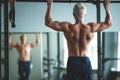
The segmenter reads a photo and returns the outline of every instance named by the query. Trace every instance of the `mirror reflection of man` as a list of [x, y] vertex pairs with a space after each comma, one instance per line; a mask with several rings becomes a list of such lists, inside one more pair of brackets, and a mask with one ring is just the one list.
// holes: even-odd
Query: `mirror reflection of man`
[[[51, 18], [52, 6], [53, 0], [47, 0], [47, 8], [45, 18], [45, 24], [49, 27], [57, 31], [61, 31], [63, 32], [65, 37], [67, 41], [68, 51], [69, 56], [67, 66], [67, 80], [92, 80], [92, 72], [91, 63], [89, 59], [86, 55], [88, 54], [88, 48], [89, 44], [93, 38], [95, 32], [99, 32], [104, 30], [108, 28], [112, 25], [112, 18], [109, 9], [110, 0], [104, 0], [104, 3], [103, 3], [105, 10], [106, 14], [105, 21], [103, 22], [90, 22], [86, 24], [84, 21], [84, 18], [86, 14], [87, 10], [86, 6], [82, 3], [76, 3], [73, 9], [73, 15], [75, 19], [75, 23], [73, 24], [67, 21], [62, 22], [58, 21], [54, 21], [52, 17]], [[64, 14], [61, 15], [64, 16]], [[61, 8], [63, 8], [62, 6]]]
[[12, 41], [12, 33], [9, 33], [9, 46], [11, 46], [16, 48], [19, 54], [18, 67], [18, 71], [20, 78], [20, 80], [28, 80], [29, 78], [29, 76], [31, 72], [30, 61], [30, 57], [31, 49], [34, 47], [39, 45], [39, 33], [36, 33], [36, 41], [35, 42], [27, 43], [27, 38], [26, 34], [22, 34], [20, 37], [20, 39], [21, 43], [17, 43]]

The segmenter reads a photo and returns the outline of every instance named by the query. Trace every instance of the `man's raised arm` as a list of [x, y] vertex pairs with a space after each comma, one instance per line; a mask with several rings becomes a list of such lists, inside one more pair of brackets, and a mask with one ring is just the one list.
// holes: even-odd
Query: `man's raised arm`
[[106, 14], [105, 23], [109, 28], [112, 24], [112, 19], [111, 14], [109, 10], [110, 0], [104, 0], [104, 5], [103, 3], [105, 10]]
[[110, 1], [111, 0], [104, 0], [104, 3], [103, 3], [105, 10], [106, 14], [105, 21], [102, 23], [101, 24], [100, 29], [99, 27], [98, 31], [101, 31], [105, 29], [110, 27], [112, 24], [112, 19], [111, 14], [109, 9]]
[[90, 25], [91, 25], [92, 31], [95, 32], [99, 32], [108, 28], [111, 26], [112, 26], [112, 19], [111, 14], [109, 9], [110, 1], [111, 0], [104, 0], [104, 3], [103, 3], [105, 10], [106, 15], [105, 20], [104, 22], [92, 23], [87, 24]]
[[37, 31], [36, 36], [36, 41], [30, 44], [31, 47], [34, 47], [40, 44], [39, 33]]
[[37, 31], [36, 36], [36, 44], [39, 45], [40, 41], [39, 37], [39, 33]]
[[12, 41], [12, 33], [9, 33], [9, 39], [8, 43], [9, 41], [9, 46], [16, 47], [17, 45], [17, 43], [13, 42]]
[[63, 31], [63, 29], [61, 25], [64, 25], [64, 22], [54, 21], [53, 20], [51, 16], [51, 13], [53, 0], [46, 0], [47, 2], [47, 8], [45, 18], [45, 25], [55, 30], [59, 31]]
[[52, 0], [47, 0], [47, 9], [45, 17], [45, 23], [47, 26], [51, 26], [50, 25], [52, 21], [51, 14], [52, 4]]

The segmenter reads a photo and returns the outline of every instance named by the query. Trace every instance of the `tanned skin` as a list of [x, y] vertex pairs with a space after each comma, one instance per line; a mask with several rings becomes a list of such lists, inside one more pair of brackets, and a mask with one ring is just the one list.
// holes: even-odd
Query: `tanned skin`
[[17, 43], [12, 41], [12, 33], [9, 33], [9, 45], [16, 48], [19, 54], [19, 60], [22, 61], [30, 61], [30, 53], [32, 48], [39, 45], [39, 33], [36, 33], [36, 41], [31, 43], [27, 43], [26, 40], [27, 40], [27, 36], [24, 34], [22, 34], [20, 38], [21, 42], [22, 43]]
[[76, 23], [72, 24], [71, 23], [66, 21], [62, 22], [58, 21], [54, 21], [51, 16], [51, 13], [53, 0], [47, 0], [47, 8], [45, 18], [45, 24], [49, 27], [57, 31], [61, 31], [63, 32], [65, 37], [67, 41], [68, 49], [69, 57], [72, 56], [86, 56], [87, 54], [89, 44], [93, 38], [95, 32], [99, 32], [104, 30], [108, 28], [112, 25], [112, 20], [111, 15], [109, 9], [110, 0], [104, 0], [104, 3], [103, 3], [105, 10], [106, 14], [105, 21], [103, 22], [92, 22], [85, 24], [83, 20], [84, 19], [75, 18], [75, 22]]

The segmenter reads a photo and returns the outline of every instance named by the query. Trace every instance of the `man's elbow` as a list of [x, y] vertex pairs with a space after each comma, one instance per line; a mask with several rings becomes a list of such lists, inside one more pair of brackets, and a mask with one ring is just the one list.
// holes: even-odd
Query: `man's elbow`
[[39, 45], [41, 43], [39, 42], [36, 44]]
[[40, 41], [36, 41], [36, 45], [39, 45], [40, 43]]
[[105, 24], [107, 28], [108, 28], [112, 26], [112, 20], [107, 20], [109, 21], [105, 21]]
[[51, 23], [47, 21], [46, 20], [45, 25], [48, 27], [52, 26], [51, 25]]
[[109, 21], [108, 26], [111, 27], [112, 25], [112, 21]]
[[47, 19], [45, 20], [45, 24], [47, 27], [51, 27], [53, 22], [52, 19]]
[[47, 22], [44, 23], [46, 24], [44, 25], [49, 26], [49, 23]]

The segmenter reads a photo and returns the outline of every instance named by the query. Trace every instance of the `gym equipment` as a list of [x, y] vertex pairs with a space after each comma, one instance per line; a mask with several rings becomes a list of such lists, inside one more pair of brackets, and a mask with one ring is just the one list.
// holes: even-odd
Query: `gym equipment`
[[[8, 26], [8, 0], [6, 0], [2, 1], [4, 4], [4, 38], [5, 36], [4, 41], [4, 45], [5, 59], [5, 80], [9, 80], [9, 58], [8, 43], [8, 31], [9, 33]], [[99, 42], [98, 47], [98, 66], [99, 64], [98, 69], [98, 80], [101, 80], [102, 78], [102, 48], [101, 50], [102, 44], [100, 43], [102, 43], [101, 39], [102, 33], [98, 33], [98, 44]], [[97, 7], [97, 21], [100, 21], [100, 3], [102, 3], [102, 1], [98, 0], [97, 1], [96, 5]], [[57, 0], [59, 1], [55, 0], [53, 1], [56, 2], [64, 2], [68, 3], [77, 2], [81, 2], [77, 0], [72, 1], [72, 0], [67, 1], [69, 0]], [[18, 0], [16, 1], [30, 2], [45, 2], [45, 0]], [[120, 1], [111, 1], [111, 3], [120, 3]], [[80, 1], [86, 3], [90, 3], [92, 2], [84, 1]], [[1, 9], [0, 10], [0, 20], [1, 18]], [[1, 8], [1, 0], [0, 1], [0, 8]], [[1, 28], [0, 26], [0, 30], [1, 32]], [[0, 22], [1, 24], [1, 19]], [[0, 38], [1, 40], [1, 35]], [[1, 45], [1, 41], [0, 43]], [[1, 73], [0, 75], [1, 77]], [[1, 52], [0, 54], [1, 55]], [[1, 56], [0, 57], [1, 59]], [[59, 63], [59, 60], [58, 61]], [[49, 65], [48, 66], [49, 68]]]

